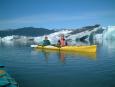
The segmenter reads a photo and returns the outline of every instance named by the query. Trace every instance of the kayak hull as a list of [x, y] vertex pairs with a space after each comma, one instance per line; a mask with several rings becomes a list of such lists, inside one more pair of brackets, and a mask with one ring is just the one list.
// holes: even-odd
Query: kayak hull
[[[7, 73], [3, 67], [0, 67], [0, 87], [19, 87], [16, 81]], [[2, 64], [2, 66], [3, 66], [3, 65]]]
[[96, 52], [97, 46], [96, 45], [92, 45], [90, 46], [65, 46], [60, 48], [52, 46], [43, 46], [45, 47], [41, 46], [38, 46], [35, 48], [40, 49], [49, 50], [53, 50], [66, 51], [79, 52]]

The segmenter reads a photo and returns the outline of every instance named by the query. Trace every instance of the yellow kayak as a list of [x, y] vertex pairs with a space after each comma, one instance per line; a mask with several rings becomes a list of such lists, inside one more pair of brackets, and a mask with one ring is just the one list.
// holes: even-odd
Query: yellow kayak
[[88, 46], [66, 46], [59, 48], [60, 47], [50, 46], [36, 46], [37, 49], [42, 49], [49, 50], [53, 50], [66, 51], [79, 52], [94, 52], [92, 53], [96, 52], [96, 50], [97, 46], [95, 45], [92, 45]]

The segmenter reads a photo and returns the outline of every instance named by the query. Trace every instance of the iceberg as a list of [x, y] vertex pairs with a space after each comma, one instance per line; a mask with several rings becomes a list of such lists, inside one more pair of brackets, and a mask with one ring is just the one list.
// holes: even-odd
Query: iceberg
[[0, 36], [0, 43], [2, 39]]
[[7, 36], [5, 37], [4, 37], [0, 40], [3, 42], [8, 42], [13, 40], [13, 36]]
[[1, 38], [0, 39], [0, 43], [3, 43], [3, 45], [13, 45], [11, 46], [18, 44], [23, 44], [23, 45], [27, 44], [34, 43], [34, 37], [23, 36], [15, 35], [11, 35], [13, 36], [8, 36]]
[[58, 31], [51, 34], [38, 37], [34, 37], [34, 42], [40, 44], [42, 44], [43, 41], [45, 36], [48, 36], [48, 38], [51, 42], [52, 44], [56, 44], [59, 39], [61, 34], [64, 34], [66, 38], [66, 35], [67, 37], [69, 33], [73, 31], [70, 30], [60, 30], [62, 31]]
[[101, 43], [106, 42], [105, 40], [107, 40], [107, 41], [110, 40], [110, 42], [114, 40], [115, 40], [115, 26], [109, 26], [107, 27], [103, 27], [103, 30], [105, 30], [101, 33], [97, 33], [95, 34], [93, 39], [95, 43], [103, 44]]
[[22, 36], [16, 36], [19, 38], [14, 37], [13, 41], [16, 42], [23, 43], [27, 43], [34, 42], [34, 37]]
[[115, 40], [115, 26], [108, 26], [107, 29], [104, 30], [103, 35], [103, 39], [110, 40]]
[[96, 31], [100, 28], [95, 28], [89, 31], [90, 30], [88, 30], [78, 33], [76, 33], [72, 35], [72, 34], [66, 38], [73, 41], [80, 40], [88, 41], [88, 43], [91, 37], [91, 34], [94, 34], [92, 33]]
[[103, 34], [95, 34], [93, 40], [94, 38], [94, 43], [102, 44], [103, 40]]

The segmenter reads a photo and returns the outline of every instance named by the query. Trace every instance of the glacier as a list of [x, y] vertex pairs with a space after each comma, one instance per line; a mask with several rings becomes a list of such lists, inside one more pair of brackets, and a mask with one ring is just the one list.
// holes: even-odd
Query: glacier
[[84, 45], [84, 44], [79, 41], [75, 41], [77, 40], [81, 40], [79, 39], [82, 38], [86, 36], [89, 36], [84, 39], [84, 40], [88, 42], [89, 42], [89, 38], [91, 33], [98, 30], [98, 28], [97, 28], [90, 30], [91, 31], [87, 30], [83, 31], [78, 33], [76, 33], [72, 30], [60, 30], [56, 32], [52, 33], [48, 35], [46, 35], [35, 37], [22, 36], [16, 35], [8, 36], [1, 38], [0, 39], [1, 42], [4, 43], [16, 43], [14, 42], [23, 43], [27, 43], [32, 42], [36, 44], [42, 44], [44, 37], [47, 36], [51, 42], [53, 44], [57, 44], [57, 43], [59, 39], [61, 34], [64, 34], [66, 38], [66, 39], [68, 42], [68, 44], [73, 45], [79, 44]]
[[86, 45], [86, 44], [90, 45], [91, 40], [94, 44], [98, 44], [96, 43], [100, 44], [103, 43], [104, 40], [115, 40], [115, 26], [110, 26], [106, 27], [105, 29], [105, 26], [103, 32], [99, 33], [95, 33], [99, 30], [101, 30], [99, 29], [103, 27], [98, 27], [91, 29], [87, 29], [79, 32], [75, 32], [75, 30], [59, 30], [55, 32], [48, 35], [38, 36], [34, 37], [30, 36], [24, 36], [14, 35], [10, 36], [0, 37], [0, 43], [7, 44], [21, 43], [24, 44], [31, 43], [38, 44], [42, 44], [42, 42], [45, 36], [49, 36], [48, 37], [52, 44], [56, 44], [59, 39], [61, 34], [64, 34], [66, 38], [66, 39], [68, 42], [68, 44], [73, 45]]

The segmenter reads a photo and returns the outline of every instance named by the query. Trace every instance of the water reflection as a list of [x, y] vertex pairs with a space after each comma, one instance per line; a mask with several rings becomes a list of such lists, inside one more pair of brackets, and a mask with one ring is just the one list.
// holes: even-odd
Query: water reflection
[[[57, 57], [61, 63], [65, 63], [65, 59], [66, 55], [65, 52], [54, 51], [48, 50], [42, 50], [42, 51], [44, 55], [45, 60], [48, 64], [48, 59], [50, 59], [50, 55], [54, 55], [52, 54], [56, 55], [53, 57]], [[38, 51], [38, 50], [37, 49], [37, 51]], [[39, 49], [39, 51], [40, 51], [40, 50]]]
[[48, 61], [50, 54], [49, 52], [46, 52], [42, 50], [46, 63], [48, 63]]
[[36, 52], [40, 53], [40, 51], [43, 55], [45, 59], [46, 63], [48, 63], [48, 62], [51, 57], [51, 56], [56, 57], [58, 58], [61, 63], [65, 63], [65, 59], [68, 58], [79, 58], [80, 56], [84, 58], [86, 58], [92, 60], [96, 60], [96, 53], [92, 53], [82, 52], [75, 52], [61, 51], [51, 50], [47, 50], [35, 49]]
[[58, 57], [59, 57], [61, 62], [64, 63], [65, 63], [65, 55], [67, 55], [63, 52], [57, 52], [59, 53]]

